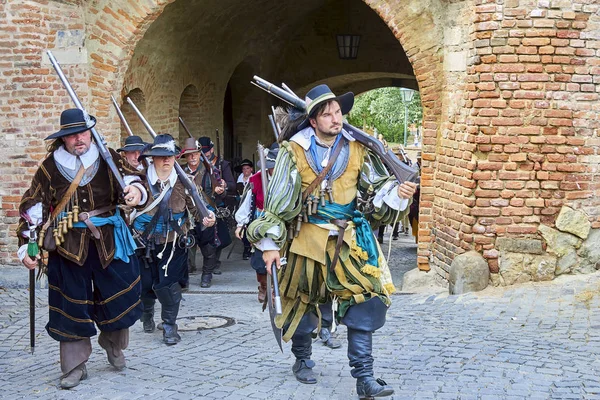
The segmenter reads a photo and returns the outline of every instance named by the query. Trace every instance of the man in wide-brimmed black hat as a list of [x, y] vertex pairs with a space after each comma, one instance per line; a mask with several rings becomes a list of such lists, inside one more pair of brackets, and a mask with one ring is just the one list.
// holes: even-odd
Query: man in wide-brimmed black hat
[[141, 174], [133, 168], [114, 150], [109, 151], [119, 171], [123, 171], [126, 187], [121, 191], [105, 160], [99, 155], [98, 144], [94, 142], [90, 129], [96, 125], [95, 118], [78, 109], [69, 109], [62, 112], [60, 120], [60, 130], [47, 137], [54, 140], [47, 146], [51, 156], [46, 157], [35, 174], [30, 187], [23, 196], [19, 209], [22, 217], [17, 230], [20, 246], [18, 256], [29, 270], [38, 266], [34, 255], [37, 250], [35, 236], [43, 234], [43, 247], [48, 251], [49, 319], [46, 329], [51, 337], [60, 342], [61, 387], [67, 389], [76, 386], [87, 377], [86, 363], [92, 351], [90, 338], [96, 334], [96, 325], [100, 331], [98, 342], [106, 351], [109, 363], [119, 371], [127, 364], [122, 350], [127, 347], [129, 336], [128, 328], [141, 316], [139, 264], [134, 255], [135, 243], [116, 206], [121, 201], [132, 207], [144, 204], [148, 195], [140, 179]]
[[[306, 109], [304, 118], [292, 118], [282, 126], [283, 138], [265, 203], [265, 213], [250, 224], [247, 230], [248, 239], [262, 250], [267, 272], [271, 273], [272, 265], [281, 266], [280, 251], [287, 239], [292, 239], [286, 247], [287, 266], [278, 273], [283, 313], [275, 319], [276, 326], [283, 330], [283, 340], [292, 342], [292, 351], [297, 359], [291, 370], [299, 382], [310, 384], [317, 383], [312, 356], [312, 331], [318, 326], [318, 304], [332, 302], [336, 320], [347, 326], [348, 356], [359, 397], [366, 398], [389, 396], [394, 392], [391, 386], [373, 376], [372, 333], [383, 326], [394, 288], [388, 266], [371, 229], [370, 222], [387, 224], [407, 212], [409, 202], [417, 186], [411, 183], [399, 183], [394, 177], [390, 177], [380, 160], [343, 129], [343, 116], [352, 109], [354, 97], [351, 92], [337, 97], [325, 84], [310, 89], [305, 98]], [[356, 206], [359, 200], [374, 206], [364, 210]], [[295, 128], [289, 124], [300, 122]]]
[[188, 235], [189, 226], [188, 211], [192, 214], [196, 221], [207, 227], [213, 226], [215, 222], [214, 214], [211, 213], [212, 218], [201, 218], [193, 201], [177, 174], [175, 168], [176, 158], [180, 153], [180, 148], [176, 145], [172, 136], [168, 134], [161, 134], [156, 136], [153, 143], [146, 148], [140, 157], [153, 157], [153, 163], [148, 166], [146, 186], [153, 197], [154, 201], [139, 213], [133, 216], [133, 227], [147, 250], [141, 260], [144, 266], [142, 270], [142, 294], [143, 312], [142, 319], [144, 332], [151, 333], [155, 330], [154, 315], [154, 307], [156, 299], [161, 303], [161, 313], [164, 343], [171, 346], [182, 340], [178, 333], [176, 321], [182, 296], [182, 285], [186, 284], [187, 260], [187, 248], [194, 245], [194, 239]]
[[[219, 160], [214, 150], [214, 142], [208, 137], [204, 136], [197, 139], [201, 150], [208, 159], [211, 170], [204, 170], [202, 174], [202, 187], [205, 193], [210, 197], [209, 204], [218, 209], [226, 206], [225, 201], [228, 194], [234, 195], [236, 190], [235, 184], [230, 163], [226, 160]], [[221, 263], [220, 258], [222, 250], [229, 245], [232, 241], [226, 219], [224, 218], [217, 218], [217, 223], [214, 229], [217, 237], [216, 241], [209, 242], [205, 240], [199, 244], [204, 258], [202, 275], [201, 280], [201, 287], [206, 288], [211, 287], [213, 275], [221, 275], [221, 268], [220, 270]], [[215, 179], [210, 178], [212, 174]], [[221, 214], [217, 211], [217, 215]]]
[[[202, 168], [200, 168], [201, 164], [200, 148], [196, 139], [192, 138], [186, 138], [182, 149], [179, 158], [183, 157], [186, 161], [186, 164], [182, 166], [184, 170], [187, 174], [195, 177]], [[191, 274], [197, 271], [196, 261], [197, 247], [199, 243], [198, 243], [188, 249], [188, 272]], [[199, 235], [195, 229], [193, 229], [189, 232], [195, 236]]]
[[124, 146], [118, 149], [117, 148], [117, 152], [122, 153], [125, 158], [130, 165], [138, 170], [143, 171], [145, 166], [140, 162], [139, 157], [141, 153], [147, 145], [140, 136], [133, 135], [126, 138]]

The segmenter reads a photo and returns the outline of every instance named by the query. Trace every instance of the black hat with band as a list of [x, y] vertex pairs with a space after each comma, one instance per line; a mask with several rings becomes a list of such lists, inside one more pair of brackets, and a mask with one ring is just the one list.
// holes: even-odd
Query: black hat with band
[[60, 122], [60, 130], [48, 136], [45, 140], [54, 139], [79, 133], [86, 131], [94, 127], [96, 123], [96, 118], [75, 107], [74, 109], [67, 109], [61, 113]]

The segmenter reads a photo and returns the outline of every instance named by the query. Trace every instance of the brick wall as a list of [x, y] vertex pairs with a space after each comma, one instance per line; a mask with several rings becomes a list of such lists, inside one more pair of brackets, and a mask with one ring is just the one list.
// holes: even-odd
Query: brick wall
[[475, 203], [470, 209], [470, 220], [475, 221], [469, 239], [488, 261], [492, 272], [498, 272], [498, 252], [495, 247], [495, 237], [536, 237], [539, 222], [552, 226], [562, 205], [567, 204], [587, 212], [596, 227], [600, 226], [597, 196], [600, 185], [598, 181], [598, 111], [600, 36], [597, 2], [559, 1], [532, 2], [509, 0], [504, 2], [479, 2], [475, 8], [475, 19], [471, 38], [474, 45], [472, 65], [468, 69], [466, 105], [470, 110], [467, 126], [470, 133], [468, 141], [476, 146], [473, 161], [477, 164], [473, 176], [476, 185], [473, 192]]
[[[41, 52], [53, 48], [83, 102], [98, 119], [100, 129], [112, 145], [117, 145], [122, 132], [108, 94], [122, 100], [130, 91], [156, 131], [178, 135], [178, 115], [189, 112], [188, 99], [197, 100], [197, 130], [214, 138], [214, 128], [222, 129], [224, 97], [228, 84], [232, 87], [234, 120], [232, 141], [244, 143], [244, 152], [254, 151], [254, 139], [271, 137], [266, 119], [272, 99], [244, 82], [250, 74], [258, 74], [277, 83], [282, 80], [301, 92], [317, 82], [331, 82], [334, 90], [363, 90], [399, 80], [420, 90], [424, 109], [422, 190], [418, 258], [419, 266], [445, 275], [454, 256], [472, 248], [482, 252], [494, 273], [497, 269], [496, 237], [536, 237], [538, 223], [552, 224], [563, 203], [588, 212], [595, 228], [600, 227], [598, 204], [598, 143], [600, 18], [596, 1], [522, 0], [448, 2], [439, 0], [411, 0], [409, 4], [380, 0], [328, 3], [317, 0], [306, 0], [301, 7], [291, 1], [253, 7], [214, 1], [192, 6], [183, 2], [156, 0], [137, 2], [100, 0], [95, 2], [63, 1], [34, 1], [0, 2], [0, 127], [2, 131], [0, 194], [0, 256], [4, 263], [14, 260], [15, 241], [10, 232], [16, 221], [16, 205], [44, 152], [43, 138], [56, 129], [59, 114], [71, 102]], [[334, 37], [345, 27], [362, 30], [363, 38], [358, 61], [337, 60]], [[123, 106], [130, 123], [138, 122]]]
[[0, 167], [2, 171], [0, 178], [0, 263], [6, 263], [15, 259], [16, 241], [13, 233], [18, 216], [18, 203], [39, 163], [45, 155], [45, 137], [58, 129], [60, 111], [73, 105], [48, 61], [42, 62], [42, 54], [48, 49], [52, 49], [62, 65], [64, 72], [85, 106], [88, 100], [88, 65], [84, 58], [68, 56], [70, 51], [79, 52], [82, 48], [85, 28], [82, 9], [78, 1], [48, 2], [26, 1], [11, 2], [1, 1], [0, 6], [0, 89]]

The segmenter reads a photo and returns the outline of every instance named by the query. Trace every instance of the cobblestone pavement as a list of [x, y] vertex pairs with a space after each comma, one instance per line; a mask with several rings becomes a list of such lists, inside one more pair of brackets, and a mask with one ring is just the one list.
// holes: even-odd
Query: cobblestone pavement
[[[397, 389], [393, 399], [600, 399], [600, 295], [600, 273], [586, 276], [562, 277], [552, 282], [520, 285], [505, 289], [489, 288], [479, 293], [454, 296], [443, 294], [395, 295], [386, 325], [374, 335], [375, 373]], [[60, 390], [58, 384], [60, 375], [58, 345], [44, 331], [47, 314], [45, 290], [38, 290], [36, 329], [37, 343], [35, 355], [29, 355], [27, 304], [28, 296], [26, 289], [0, 289], [0, 376], [2, 399], [134, 399], [145, 398], [192, 399], [356, 399], [355, 382], [351, 377], [345, 350], [345, 327], [340, 327], [339, 337], [344, 343], [343, 349], [331, 350], [316, 342], [312, 352], [320, 382], [315, 385], [302, 385], [295, 380], [291, 371], [293, 360], [289, 344], [284, 344], [284, 354], [280, 353], [272, 336], [267, 314], [260, 312], [255, 293], [256, 285], [250, 269], [245, 264], [238, 268], [226, 264], [210, 291], [203, 291], [194, 284], [191, 291], [185, 294], [180, 316], [224, 316], [234, 318], [235, 324], [223, 328], [181, 333], [183, 340], [177, 346], [168, 347], [161, 343], [161, 332], [144, 335], [139, 322], [132, 327], [130, 345], [126, 353], [129, 367], [121, 372], [114, 371], [107, 362], [105, 354], [94, 339], [94, 351], [88, 363], [89, 379], [70, 391]]]

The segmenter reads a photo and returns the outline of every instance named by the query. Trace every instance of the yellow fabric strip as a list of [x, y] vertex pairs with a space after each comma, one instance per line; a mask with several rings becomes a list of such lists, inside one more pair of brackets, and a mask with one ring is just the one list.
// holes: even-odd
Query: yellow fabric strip
[[80, 340], [85, 339], [89, 339], [88, 337], [84, 337], [75, 335], [68, 334], [60, 331], [56, 329], [49, 327], [48, 329], [52, 332], [54, 333], [68, 338]]
[[130, 291], [140, 280], [140, 276], [138, 276], [136, 280], [127, 288], [117, 293], [105, 300], [100, 302], [96, 302], [97, 305], [104, 305], [118, 297]]
[[133, 309], [139, 304], [141, 303], [141, 300], [139, 300], [122, 313], [116, 317], [110, 320], [96, 322], [99, 324], [97, 325], [104, 325], [112, 323], [119, 320]]
[[89, 319], [82, 319], [73, 317], [58, 308], [52, 306], [48, 306], [50, 310], [58, 313], [75, 322], [82, 323], [93, 323], [93, 320]]
[[72, 303], [79, 304], [86, 304], [90, 305], [94, 304], [93, 301], [89, 300], [80, 300], [74, 299], [64, 294], [61, 289], [53, 285], [49, 285], [49, 288], [57, 292], [64, 298], [70, 302]]

